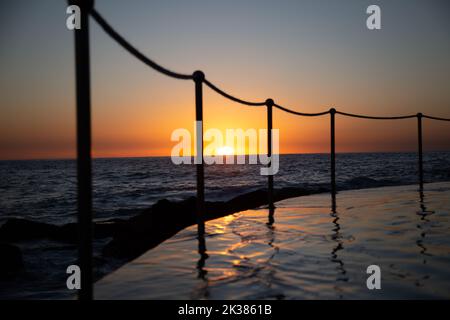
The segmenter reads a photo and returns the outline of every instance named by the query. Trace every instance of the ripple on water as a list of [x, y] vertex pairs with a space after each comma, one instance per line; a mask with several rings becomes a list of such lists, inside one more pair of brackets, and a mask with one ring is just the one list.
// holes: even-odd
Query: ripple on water
[[[268, 213], [267, 209], [251, 210], [207, 222], [206, 251], [198, 253], [195, 226], [182, 231], [173, 238], [101, 281], [96, 291], [99, 297], [108, 298], [113, 289], [118, 291], [138, 285], [138, 289], [128, 289], [118, 297], [137, 298], [254, 299], [283, 299], [426, 298], [450, 298], [450, 187], [450, 183], [428, 184], [424, 194], [425, 201], [421, 202], [416, 186], [384, 188], [342, 192], [337, 197], [337, 212], [330, 212], [329, 195], [317, 195], [281, 201], [275, 212], [273, 223], [268, 223]], [[382, 290], [372, 291], [366, 288], [366, 268], [373, 264], [380, 266], [382, 273]]]

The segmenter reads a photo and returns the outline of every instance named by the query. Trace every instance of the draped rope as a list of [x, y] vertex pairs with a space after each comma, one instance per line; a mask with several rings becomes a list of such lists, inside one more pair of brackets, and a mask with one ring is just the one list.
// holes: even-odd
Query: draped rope
[[[142, 62], [153, 69], [167, 76], [178, 79], [185, 80], [194, 80], [193, 74], [184, 74], [172, 71], [160, 65], [149, 58], [142, 53], [121, 36], [94, 8], [89, 12], [93, 18], [107, 34], [128, 52]], [[207, 79], [202, 79], [204, 84], [217, 93], [230, 100], [243, 105], [252, 106], [267, 106], [267, 100], [258, 102], [250, 101], [241, 99], [220, 89]], [[411, 115], [389, 116], [372, 116], [348, 113], [336, 110], [335, 113], [343, 116], [366, 119], [383, 120], [395, 120], [415, 118], [418, 117], [418, 114]], [[273, 106], [278, 109], [295, 115], [309, 117], [322, 116], [330, 113], [330, 110], [317, 113], [308, 113], [296, 111], [282, 106], [278, 104], [274, 103]], [[422, 117], [433, 120], [442, 121], [450, 121], [450, 118], [437, 117], [423, 114]]]

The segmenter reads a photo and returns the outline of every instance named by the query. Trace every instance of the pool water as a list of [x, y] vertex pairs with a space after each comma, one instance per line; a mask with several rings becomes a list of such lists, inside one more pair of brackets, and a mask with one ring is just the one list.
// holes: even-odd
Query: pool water
[[[96, 283], [96, 299], [103, 299], [419, 299], [450, 298], [450, 182], [426, 184], [423, 193], [415, 186], [389, 187], [340, 192], [337, 196], [334, 211], [330, 195], [324, 194], [289, 199], [277, 203], [273, 215], [265, 208], [238, 213], [208, 222], [206, 226], [205, 246], [199, 244], [195, 226], [185, 229], [169, 240]], [[366, 273], [368, 265], [378, 265], [381, 270], [381, 289], [368, 290], [366, 283], [370, 275]]]

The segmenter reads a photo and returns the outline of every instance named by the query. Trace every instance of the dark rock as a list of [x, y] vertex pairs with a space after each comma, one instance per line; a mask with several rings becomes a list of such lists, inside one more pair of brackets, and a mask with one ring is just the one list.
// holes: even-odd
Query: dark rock
[[196, 199], [192, 197], [179, 202], [174, 202], [164, 199], [159, 201], [150, 208], [145, 210], [140, 214], [123, 223], [111, 242], [104, 248], [103, 253], [108, 256], [134, 258], [154, 247], [163, 241], [169, 238], [187, 226], [194, 224], [196, 221], [195, 211], [196, 205]]
[[67, 242], [76, 242], [77, 240], [76, 224], [72, 223], [61, 226], [53, 225], [29, 220], [12, 218], [7, 220], [5, 224], [0, 229], [0, 240], [9, 242], [16, 241], [30, 240], [38, 238], [47, 238]]
[[[61, 226], [49, 224], [23, 219], [10, 218], [0, 228], [0, 241], [4, 241], [11, 242], [29, 240], [41, 238], [46, 238], [63, 242], [76, 243], [78, 240], [78, 227], [77, 223], [69, 223]], [[123, 220], [115, 219], [107, 221], [93, 224], [94, 236], [97, 238], [105, 238], [114, 236], [117, 233], [121, 231]]]
[[21, 250], [16, 246], [11, 244], [5, 243], [0, 243], [0, 255], [1, 259], [0, 268], [0, 278], [4, 278], [9, 277], [13, 274], [20, 272], [23, 268], [23, 262]]
[[5, 224], [0, 228], [0, 240], [5, 241], [12, 241], [27, 240], [46, 237], [55, 233], [58, 227], [56, 226], [44, 223], [21, 219], [12, 218], [7, 220]]
[[118, 219], [113, 219], [102, 222], [96, 222], [94, 225], [94, 237], [97, 238], [106, 238], [111, 237], [119, 233], [123, 232], [123, 230], [124, 220]]

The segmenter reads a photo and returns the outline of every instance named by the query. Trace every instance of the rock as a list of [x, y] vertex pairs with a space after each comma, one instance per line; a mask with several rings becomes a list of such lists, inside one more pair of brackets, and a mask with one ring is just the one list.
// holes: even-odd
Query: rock
[[0, 240], [5, 241], [10, 241], [27, 240], [31, 239], [44, 237], [55, 232], [57, 227], [52, 225], [47, 224], [28, 220], [12, 218], [7, 220], [5, 224], [0, 228]]
[[104, 255], [109, 256], [132, 259], [154, 247], [163, 241], [169, 238], [187, 226], [194, 224], [196, 221], [195, 211], [196, 205], [196, 199], [192, 197], [179, 202], [173, 202], [166, 199], [160, 200], [150, 208], [145, 210], [140, 214], [124, 222], [113, 238], [113, 240], [107, 244], [103, 250]]
[[61, 241], [74, 242], [77, 240], [76, 228], [76, 224], [73, 223], [62, 226], [53, 225], [29, 220], [12, 218], [7, 220], [5, 224], [0, 229], [0, 240], [9, 242], [16, 241], [29, 240], [39, 238], [48, 238]]
[[20, 272], [23, 268], [23, 262], [21, 250], [16, 246], [11, 244], [5, 243], [0, 243], [0, 255], [1, 259], [0, 266], [0, 278], [4, 278], [9, 277], [13, 274]]
[[[63, 242], [76, 243], [78, 240], [78, 227], [77, 223], [69, 223], [61, 226], [49, 224], [23, 219], [10, 218], [0, 228], [0, 241], [4, 241], [11, 242], [29, 240], [40, 238], [46, 238]], [[93, 224], [94, 232], [94, 236], [97, 238], [105, 238], [114, 236], [117, 233], [121, 231], [123, 220], [117, 219], [107, 221]]]

